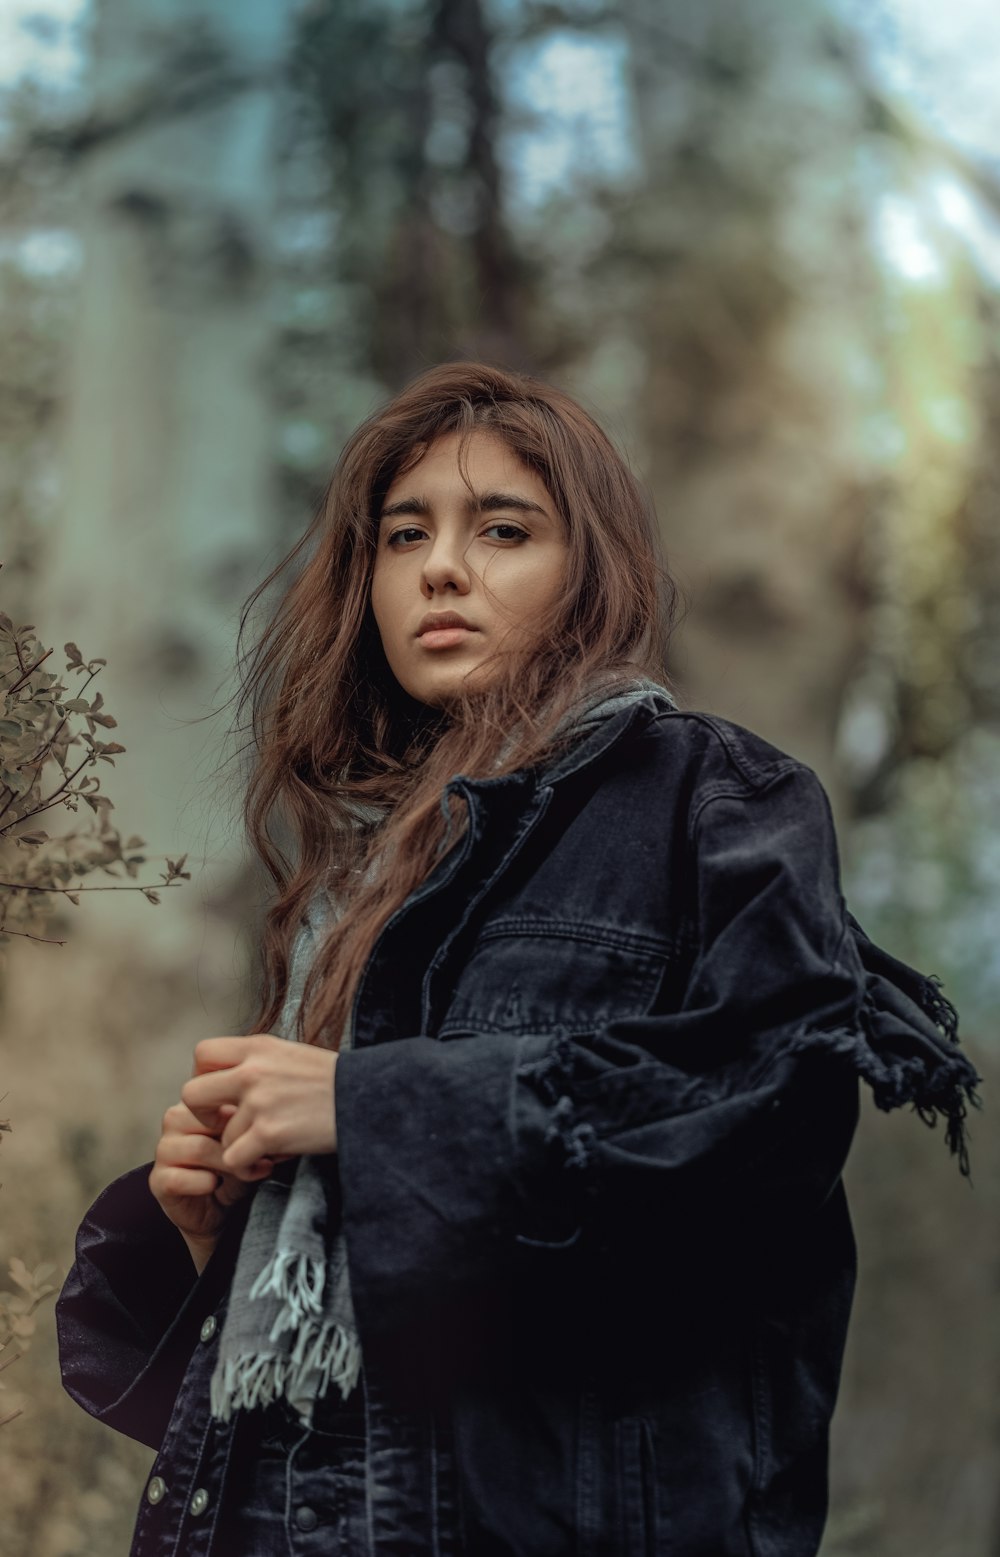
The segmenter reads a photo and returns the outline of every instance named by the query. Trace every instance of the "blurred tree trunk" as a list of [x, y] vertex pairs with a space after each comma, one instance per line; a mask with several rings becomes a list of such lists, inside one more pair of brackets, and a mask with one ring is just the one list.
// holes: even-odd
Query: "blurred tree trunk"
[[[232, 600], [259, 574], [274, 530], [270, 499], [274, 430], [267, 372], [274, 328], [270, 314], [280, 104], [289, 10], [256, 0], [234, 9], [222, 0], [177, 0], [168, 8], [151, 0], [99, 0], [92, 42], [92, 106], [66, 146], [76, 156], [80, 230], [85, 254], [68, 397], [63, 505], [44, 572], [44, 611], [89, 656], [108, 658], [101, 681], [127, 751], [115, 775], [117, 816], [135, 819], [153, 854], [205, 847], [181, 810], [200, 776], [192, 768], [199, 751], [217, 750], [223, 732], [217, 722], [193, 731], [177, 723], [211, 706], [232, 665]], [[152, 720], [141, 714], [153, 687], [175, 686], [178, 696]], [[132, 913], [128, 894], [108, 894], [108, 912]], [[143, 615], [122, 607], [129, 596], [142, 596]], [[142, 727], [148, 732], [140, 746], [129, 735]]]
[[643, 267], [638, 309], [649, 362], [645, 401], [648, 468], [662, 517], [669, 559], [692, 603], [677, 642], [676, 670], [685, 699], [746, 723], [814, 765], [833, 786], [837, 715], [864, 648], [869, 590], [862, 544], [874, 512], [860, 436], [863, 365], [877, 347], [861, 195], [852, 167], [863, 128], [863, 103], [841, 61], [832, 27], [817, 0], [794, 8], [769, 0], [736, 10], [719, 0], [658, 5], [652, 0], [629, 0], [620, 11], [629, 34], [637, 117], [647, 184], [646, 201], [620, 242], [633, 245]]
[[481, 0], [440, 0], [405, 8], [379, 0], [343, 0], [342, 4], [304, 13], [295, 54], [295, 76], [322, 126], [342, 239], [330, 261], [330, 280], [352, 289], [363, 318], [365, 365], [390, 392], [431, 364], [452, 358], [477, 357], [515, 363], [523, 360], [525, 267], [508, 233], [503, 206], [504, 176], [497, 150], [500, 107], [492, 55], [492, 27]]
[[467, 133], [463, 169], [472, 202], [470, 244], [476, 314], [466, 323], [470, 353], [493, 360], [512, 361], [519, 357], [517, 283], [520, 270], [505, 225], [502, 207], [503, 183], [496, 143], [499, 121], [499, 107], [490, 58], [491, 39], [481, 0], [438, 0], [433, 27], [433, 50], [443, 57], [451, 57], [464, 73], [468, 110]]

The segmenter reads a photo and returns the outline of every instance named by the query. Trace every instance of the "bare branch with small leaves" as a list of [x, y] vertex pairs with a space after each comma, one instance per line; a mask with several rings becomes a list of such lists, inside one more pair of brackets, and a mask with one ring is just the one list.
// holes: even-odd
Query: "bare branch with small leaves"
[[[95, 731], [115, 729], [117, 721], [104, 709], [102, 692], [84, 696], [106, 661], [102, 657], [85, 660], [75, 642], [65, 643], [66, 673], [82, 680], [71, 696], [68, 688], [46, 665], [54, 651], [38, 642], [33, 624], [18, 626], [0, 611], [0, 958], [12, 935], [59, 946], [66, 942], [44, 933], [61, 897], [78, 907], [82, 891], [139, 891], [154, 907], [161, 902], [160, 890], [192, 877], [184, 868], [187, 856], [169, 859], [157, 885], [81, 885], [78, 878], [100, 869], [107, 876], [135, 878], [147, 859], [142, 838], [133, 835], [124, 842], [108, 818], [114, 803], [100, 791], [100, 778], [90, 770], [102, 761], [114, 766], [116, 756], [127, 750], [120, 742], [98, 738]], [[97, 816], [97, 827], [52, 836], [37, 825], [37, 817], [59, 805], [76, 812], [82, 799]], [[70, 748], [88, 748], [80, 761], [71, 760]], [[71, 730], [72, 716], [80, 716], [87, 727]], [[51, 773], [55, 782], [43, 789], [43, 778]]]
[[[147, 861], [142, 838], [133, 834], [124, 841], [108, 819], [114, 803], [100, 791], [100, 777], [83, 771], [102, 761], [112, 765], [125, 746], [96, 737], [95, 731], [115, 729], [117, 721], [103, 709], [103, 694], [84, 695], [106, 660], [85, 660], [75, 642], [65, 643], [66, 673], [85, 678], [72, 695], [53, 672], [44, 668], [54, 651], [39, 644], [32, 624], [19, 626], [0, 611], [0, 963], [11, 936], [58, 946], [66, 942], [43, 932], [50, 925], [62, 897], [78, 907], [83, 891], [140, 891], [153, 906], [161, 902], [159, 890], [149, 885], [80, 885], [77, 879], [99, 869], [112, 878], [134, 877]], [[37, 1305], [57, 1289], [46, 1281], [57, 1267], [47, 1261], [30, 1270], [22, 1259], [13, 1256], [8, 1263], [8, 1277], [16, 1290], [0, 1290], [0, 1375], [24, 1354], [35, 1331]], [[36, 825], [37, 816], [60, 805], [76, 813], [81, 798], [96, 816], [97, 825], [52, 837]], [[162, 886], [191, 878], [184, 856], [167, 860]], [[0, 1415], [0, 1428], [22, 1415], [20, 1408]], [[70, 748], [88, 748], [81, 761], [69, 760]], [[71, 730], [72, 716], [83, 717], [86, 729]], [[7, 1119], [0, 1120], [0, 1133], [12, 1129]], [[43, 794], [43, 778], [53, 780]], [[14, 1342], [18, 1349], [2, 1356]]]
[[[22, 1357], [28, 1349], [36, 1327], [36, 1310], [41, 1300], [57, 1290], [47, 1279], [57, 1270], [52, 1262], [43, 1262], [30, 1271], [22, 1259], [15, 1256], [8, 1261], [8, 1277], [18, 1291], [0, 1291], [0, 1374]], [[0, 1428], [22, 1413], [20, 1408], [5, 1415], [0, 1415]], [[8, 1357], [1, 1356], [14, 1341], [19, 1348]], [[0, 1391], [6, 1388], [5, 1382], [0, 1378]]]

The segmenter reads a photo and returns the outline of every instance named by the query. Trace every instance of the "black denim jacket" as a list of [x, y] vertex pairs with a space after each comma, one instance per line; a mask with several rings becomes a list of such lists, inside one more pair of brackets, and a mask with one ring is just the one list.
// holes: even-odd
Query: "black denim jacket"
[[[331, 1188], [341, 1200], [364, 1363], [368, 1456], [369, 1557], [766, 1557], [810, 1557], [818, 1548], [827, 1508], [827, 1443], [855, 1281], [855, 1246], [841, 1174], [857, 1122], [861, 1076], [883, 1110], [911, 1103], [929, 1124], [944, 1114], [949, 1145], [969, 1172], [963, 1118], [980, 1079], [957, 1045], [955, 1010], [928, 978], [872, 943], [845, 904], [829, 801], [813, 770], [735, 722], [673, 706], [654, 692], [602, 724], [550, 768], [449, 785], [468, 801], [469, 828], [383, 929], [357, 992], [353, 1047], [339, 1058], [336, 1093], [339, 1152], [330, 1158]], [[208, 1382], [249, 1196], [235, 1207], [209, 1264], [196, 1276], [184, 1243], [149, 1194], [149, 1162], [113, 1182], [88, 1211], [56, 1310], [64, 1386], [89, 1413], [157, 1450], [130, 1557], [234, 1557], [218, 1514], [233, 1449], [233, 1428], [209, 1421]]]

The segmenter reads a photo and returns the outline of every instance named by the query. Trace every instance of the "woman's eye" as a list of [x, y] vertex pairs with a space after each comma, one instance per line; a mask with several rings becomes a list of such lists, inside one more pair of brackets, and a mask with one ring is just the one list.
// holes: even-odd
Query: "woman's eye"
[[[483, 533], [499, 532], [497, 538], [502, 541], [519, 542], [529, 538], [528, 534], [521, 527], [509, 522], [496, 522], [485, 529]], [[422, 528], [408, 525], [388, 535], [386, 544], [390, 547], [397, 547], [401, 544], [410, 544], [426, 537]]]
[[509, 532], [498, 537], [503, 540], [524, 540], [528, 538], [527, 532], [523, 531], [520, 527], [506, 522], [499, 522], [487, 527], [486, 533], [492, 530]]

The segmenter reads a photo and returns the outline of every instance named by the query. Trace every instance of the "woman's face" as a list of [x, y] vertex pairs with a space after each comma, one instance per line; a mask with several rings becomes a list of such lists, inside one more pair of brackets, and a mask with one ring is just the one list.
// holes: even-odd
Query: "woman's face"
[[[466, 460], [471, 492], [458, 467], [459, 433], [444, 434], [431, 443], [418, 463], [391, 484], [382, 507], [372, 585], [372, 607], [389, 667], [404, 690], [426, 705], [445, 706], [461, 689], [476, 689], [478, 668], [499, 646], [514, 647], [533, 635], [534, 617], [554, 600], [563, 579], [569, 550], [565, 529], [542, 480], [494, 433], [476, 429], [467, 443]], [[462, 625], [447, 625], [449, 617], [457, 617]]]

